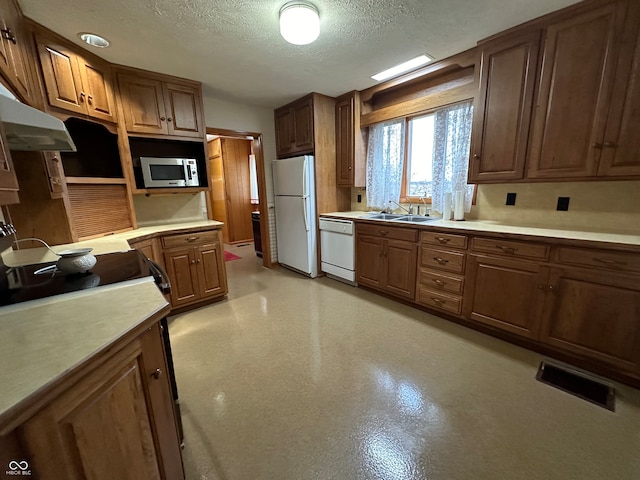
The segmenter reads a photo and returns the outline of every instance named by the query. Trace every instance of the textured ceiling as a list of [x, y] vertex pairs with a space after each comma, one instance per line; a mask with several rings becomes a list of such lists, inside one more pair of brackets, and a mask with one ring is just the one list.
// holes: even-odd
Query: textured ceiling
[[79, 44], [78, 33], [88, 31], [107, 37], [112, 45], [107, 49], [89, 49], [112, 62], [203, 81], [205, 95], [233, 101], [270, 107], [278, 106], [312, 91], [335, 96], [354, 89], [360, 90], [375, 84], [371, 75], [422, 53], [441, 59], [474, 46], [478, 40], [528, 20], [576, 2], [572, 0], [315, 0], [321, 16], [321, 31], [319, 40], [305, 47], [287, 44], [279, 35], [278, 12], [284, 0], [19, 0], [25, 15]]

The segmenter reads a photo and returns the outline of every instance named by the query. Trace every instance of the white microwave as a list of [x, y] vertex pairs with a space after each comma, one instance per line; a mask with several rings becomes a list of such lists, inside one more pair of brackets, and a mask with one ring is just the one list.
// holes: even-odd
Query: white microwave
[[197, 161], [192, 158], [169, 158], [147, 157], [140, 157], [141, 164], [145, 188], [154, 187], [190, 187], [199, 186], [197, 166]]

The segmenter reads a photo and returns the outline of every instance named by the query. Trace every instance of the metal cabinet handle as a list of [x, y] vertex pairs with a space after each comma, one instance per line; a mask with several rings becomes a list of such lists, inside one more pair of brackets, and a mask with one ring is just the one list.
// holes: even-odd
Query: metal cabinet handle
[[606, 142], [602, 145], [606, 148], [615, 148], [617, 146], [615, 142], [613, 142], [607, 141], [609, 142]]
[[17, 43], [16, 38], [11, 29], [9, 27], [5, 29], [0, 29], [0, 31], [2, 34], [3, 38], [15, 44]]
[[199, 239], [199, 236], [194, 236], [196, 237], [190, 237], [185, 240], [188, 242], [192, 242], [190, 243], [194, 242]]
[[480, 155], [476, 153], [473, 156], [473, 157], [475, 160], [479, 160], [480, 159]]
[[79, 101], [82, 103], [84, 103], [85, 99], [85, 93], [83, 92], [81, 92], [79, 97]]
[[167, 119], [163, 116], [161, 116], [160, 119], [161, 121], [165, 121]]
[[389, 231], [383, 230], [381, 230], [379, 231], [380, 235], [385, 236], [389, 234]]
[[433, 257], [434, 260], [440, 264], [443, 265], [447, 264], [449, 261], [440, 257]]
[[87, 100], [88, 98], [88, 104], [91, 105], [93, 104], [93, 99], [92, 95], [88, 95]]
[[190, 260], [191, 265], [192, 264], [195, 264], [196, 262], [196, 260], [192, 260], [194, 259]]
[[597, 143], [592, 144], [592, 148], [598, 149], [602, 149], [603, 148], [603, 144], [599, 142], [595, 142]]
[[447, 303], [443, 300], [435, 297], [431, 297], [431, 298], [437, 305], [441, 305], [445, 303]]
[[436, 239], [439, 243], [443, 244], [447, 244], [450, 240], [449, 238], [440, 237], [436, 237]]
[[616, 265], [625, 266], [628, 264], [625, 262], [619, 261], [606, 259], [596, 258], [594, 256], [593, 260], [607, 265]]
[[162, 374], [162, 370], [158, 368], [152, 373], [152, 377], [157, 380], [158, 379], [160, 378]]
[[168, 117], [167, 120], [168, 122], [172, 122], [172, 117]]
[[554, 287], [553, 285], [549, 285], [548, 288], [548, 290], [553, 292], [554, 291]]
[[197, 259], [196, 262], [196, 263], [200, 264], [198, 263], [201, 263], [201, 259]]
[[516, 252], [517, 250], [517, 248], [513, 247], [508, 247], [501, 245], [496, 245], [495, 247], [501, 250], [505, 253], [512, 254]]
[[440, 280], [434, 279], [432, 281], [439, 287], [443, 287], [447, 283]]
[[352, 166], [349, 165], [348, 168], [348, 170], [352, 170]]

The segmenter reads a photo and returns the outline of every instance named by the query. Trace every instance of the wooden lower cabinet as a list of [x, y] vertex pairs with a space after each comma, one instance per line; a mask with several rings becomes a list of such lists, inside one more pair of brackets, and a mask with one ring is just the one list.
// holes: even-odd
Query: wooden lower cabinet
[[534, 262], [510, 259], [495, 258], [473, 255], [469, 255], [469, 261], [465, 291], [464, 314], [465, 318], [521, 336], [537, 339], [540, 328], [542, 309], [545, 297], [547, 269]]
[[167, 372], [167, 367], [159, 324], [155, 323], [150, 329], [82, 377], [37, 413], [8, 438], [20, 438], [21, 449], [28, 455], [30, 468], [36, 477], [42, 480], [66, 478], [82, 478], [94, 480], [131, 479], [184, 479], [180, 445]]
[[357, 282], [393, 295], [414, 300], [416, 284], [415, 282], [417, 259], [417, 246], [415, 242], [394, 239], [390, 239], [367, 235], [359, 235], [357, 243], [356, 253], [357, 271]]
[[574, 268], [552, 268], [549, 275], [548, 288], [544, 309], [544, 321], [540, 339], [546, 344], [596, 360], [624, 370], [640, 373], [640, 292], [640, 282], [638, 277]]
[[207, 243], [190, 247], [173, 248], [164, 250], [164, 261], [171, 283], [171, 303], [174, 308], [201, 302], [226, 295], [227, 291], [226, 273], [222, 245], [218, 242], [213, 243]]

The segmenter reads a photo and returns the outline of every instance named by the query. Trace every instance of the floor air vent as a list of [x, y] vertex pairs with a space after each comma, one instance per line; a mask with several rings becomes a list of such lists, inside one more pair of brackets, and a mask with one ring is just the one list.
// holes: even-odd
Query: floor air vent
[[604, 384], [575, 372], [567, 370], [561, 367], [547, 363], [541, 362], [536, 379], [544, 383], [552, 386], [609, 410], [615, 411], [615, 389], [611, 386]]

